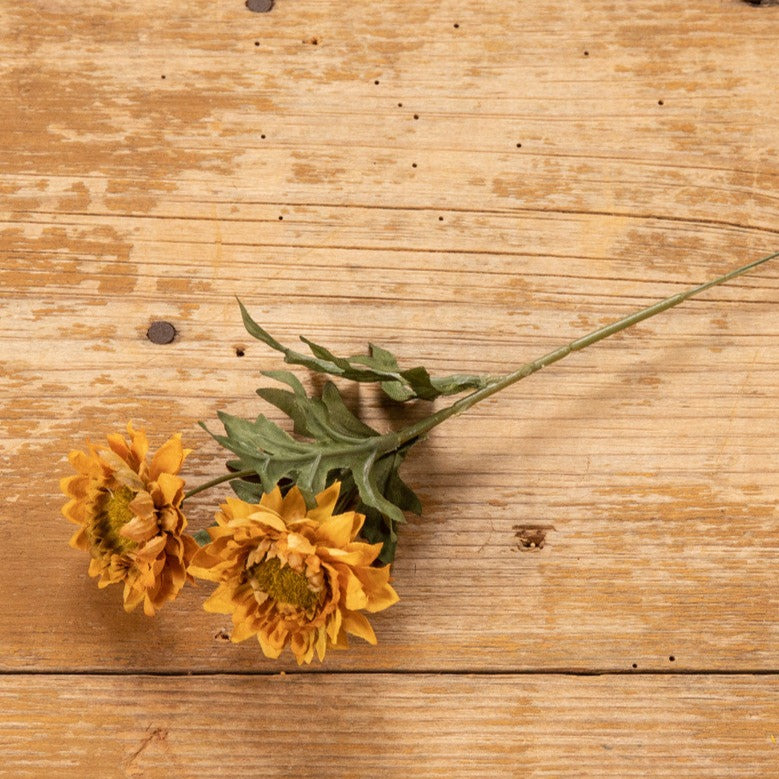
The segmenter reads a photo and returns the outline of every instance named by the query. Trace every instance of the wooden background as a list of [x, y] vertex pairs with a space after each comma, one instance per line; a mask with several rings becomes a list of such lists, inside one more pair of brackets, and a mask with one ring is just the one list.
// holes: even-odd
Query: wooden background
[[[404, 527], [393, 577], [402, 601], [374, 618], [379, 646], [359, 644], [309, 667], [263, 659], [256, 643], [230, 644], [228, 619], [201, 611], [209, 585], [188, 589], [154, 619], [121, 611], [119, 587], [100, 591], [86, 575], [87, 558], [66, 546], [72, 528], [59, 514], [66, 452], [134, 422], [148, 430], [154, 448], [179, 429], [195, 450], [184, 472], [190, 486], [222, 473], [223, 454], [195, 422], [214, 419], [216, 410], [281, 418], [254, 395], [262, 370], [280, 368], [279, 356], [244, 333], [234, 295], [240, 295], [257, 319], [284, 342], [302, 333], [343, 353], [358, 353], [372, 340], [441, 374], [461, 370], [498, 373], [642, 306], [778, 249], [779, 7], [731, 0], [612, 0], [456, 2], [452, 0], [278, 0], [271, 13], [250, 13], [241, 0], [5, 1], [0, 3], [0, 406], [3, 552], [0, 579], [0, 774], [23, 777], [370, 776], [775, 776], [779, 773], [778, 530], [779, 260], [541, 373], [441, 427], [411, 455], [403, 473], [424, 499], [425, 515]], [[368, 422], [387, 430], [400, 416], [366, 386], [346, 393]], [[192, 526], [208, 525], [222, 487], [191, 502]], [[154, 320], [170, 321], [179, 333], [171, 345], [154, 345], [145, 335]]]

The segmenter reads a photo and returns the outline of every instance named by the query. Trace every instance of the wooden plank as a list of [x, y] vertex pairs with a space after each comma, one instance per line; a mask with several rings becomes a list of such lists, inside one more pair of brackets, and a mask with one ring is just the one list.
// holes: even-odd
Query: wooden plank
[[[403, 602], [377, 619], [381, 646], [330, 660], [345, 667], [462, 668], [667, 668], [670, 661], [687, 668], [776, 669], [775, 579], [777, 470], [773, 450], [778, 360], [769, 271], [727, 292], [729, 302], [701, 301], [531, 379], [518, 388], [438, 430], [410, 459], [405, 472], [424, 498], [426, 516], [405, 528], [394, 576]], [[61, 504], [55, 477], [69, 472], [62, 455], [89, 435], [98, 440], [106, 431], [106, 415], [118, 421], [131, 417], [151, 425], [156, 444], [181, 427], [197, 448], [186, 473], [192, 484], [219, 472], [222, 455], [192, 423], [220, 408], [252, 416], [265, 407], [252, 397], [259, 371], [280, 363], [259, 345], [247, 346], [233, 303], [203, 304], [202, 313], [188, 321], [170, 316], [181, 330], [180, 340], [166, 348], [150, 344], [142, 334], [148, 322], [141, 300], [115, 301], [97, 324], [67, 311], [28, 318], [44, 346], [42, 355], [8, 327], [3, 342], [13, 347], [17, 377], [6, 403], [7, 511], [18, 530], [8, 536], [9, 562], [0, 573], [4, 590], [16, 592], [16, 606], [4, 619], [2, 663], [8, 668], [113, 668], [118, 663], [139, 669], [196, 667], [252, 668], [261, 663], [256, 646], [223, 647], [224, 621], [199, 612], [206, 586], [189, 592], [152, 622], [118, 611], [118, 592], [99, 592], [85, 576], [86, 559], [65, 547], [71, 526], [56, 518]], [[548, 323], [561, 319], [554, 290], [560, 279], [538, 274], [550, 294], [526, 312], [516, 334], [507, 333], [494, 345], [489, 335], [468, 345], [478, 357], [464, 366], [493, 373], [504, 365], [502, 352], [535, 357], [563, 339], [533, 329], [536, 315]], [[401, 350], [408, 359], [429, 347], [426, 308], [408, 309]], [[440, 371], [458, 369], [462, 343], [441, 327], [429, 354]], [[587, 327], [629, 308], [602, 293], [593, 297]], [[385, 428], [390, 420], [372, 392], [350, 393], [372, 423]], [[274, 331], [284, 328], [291, 309], [302, 329], [307, 313], [304, 307], [280, 304], [271, 308], [266, 323]], [[338, 329], [344, 351], [357, 351], [367, 338], [362, 325], [351, 321]], [[40, 579], [28, 575], [29, 559], [47, 559], [47, 575], [57, 586], [42, 595]], [[195, 527], [208, 525], [216, 497], [194, 502], [191, 517]], [[544, 549], [522, 553], [535, 527], [550, 527]], [[506, 276], [484, 274], [484, 296], [498, 295]], [[570, 312], [558, 326], [569, 336], [584, 330]], [[497, 327], [507, 312], [484, 309], [483, 325]], [[31, 474], [45, 489], [42, 496], [26, 488]], [[244, 359], [229, 352], [235, 342], [247, 347]], [[454, 320], [456, 307], [441, 303], [438, 310]], [[377, 342], [385, 328], [379, 325], [369, 337]], [[328, 336], [321, 326], [312, 336]]]
[[[269, 668], [254, 646], [226, 646], [223, 621], [199, 612], [205, 588], [190, 591], [153, 621], [119, 612], [117, 592], [100, 592], [85, 578], [85, 560], [64, 546], [71, 529], [58, 516], [65, 451], [136, 420], [159, 441], [181, 428], [196, 447], [186, 474], [191, 483], [218, 473], [221, 454], [193, 424], [220, 409], [256, 415], [258, 372], [280, 363], [242, 333], [233, 296], [238, 292], [271, 331], [289, 340], [301, 332], [348, 353], [373, 339], [442, 373], [463, 368], [496, 373], [652, 301], [776, 248], [777, 94], [764, 66], [774, 56], [776, 7], [755, 9], [739, 2], [657, 2], [619, 6], [600, 0], [560, 5], [533, 2], [467, 6], [394, 1], [372, 8], [289, 0], [267, 15], [250, 15], [239, 1], [92, 3], [88, 10], [57, 0], [0, 7], [0, 137], [0, 340], [3, 362], [0, 456], [7, 565], [0, 567], [0, 591], [7, 594], [0, 635], [0, 665], [16, 670]], [[774, 265], [559, 366], [436, 432], [406, 468], [425, 501], [425, 519], [405, 529], [395, 576], [402, 603], [375, 619], [381, 644], [328, 659], [329, 667], [350, 669], [621, 670], [652, 668], [776, 670], [777, 434], [777, 273]], [[349, 395], [371, 422], [386, 427], [399, 419], [368, 390]], [[169, 319], [180, 333], [169, 348], [149, 344], [144, 335], [152, 319]], [[210, 522], [211, 499], [191, 509], [195, 527]], [[544, 549], [521, 552], [545, 532]]]
[[215, 676], [172, 678], [139, 676], [7, 676], [0, 678], [0, 753], [4, 770], [15, 776], [234, 776], [359, 777], [374, 775], [397, 777], [582, 776], [756, 777], [773, 775], [777, 758], [777, 680], [764, 677], [645, 676], [608, 678], [405, 675], [286, 675], [282, 676]]

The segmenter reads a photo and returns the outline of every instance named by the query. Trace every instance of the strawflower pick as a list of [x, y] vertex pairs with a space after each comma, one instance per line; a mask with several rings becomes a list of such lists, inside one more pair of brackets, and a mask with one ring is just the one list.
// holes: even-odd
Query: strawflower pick
[[[411, 448], [437, 426], [543, 368], [778, 257], [778, 251], [648, 307], [572, 341], [502, 376], [463, 374], [434, 377], [422, 366], [401, 370], [393, 353], [372, 344], [367, 355], [341, 357], [302, 336], [310, 355], [285, 347], [254, 321], [246, 307], [238, 301], [247, 332], [283, 354], [286, 362], [346, 380], [378, 383], [387, 396], [398, 403], [462, 395], [452, 403], [400, 429], [382, 433], [364, 423], [345, 404], [335, 383], [327, 381], [319, 394], [309, 395], [297, 377], [288, 370], [262, 372], [285, 387], [259, 387], [257, 394], [292, 419], [292, 435], [262, 414], [252, 421], [218, 411], [225, 434], [210, 433], [234, 457], [227, 461], [228, 472], [186, 492], [178, 472], [188, 451], [182, 449], [179, 436], [172, 437], [148, 463], [146, 435], [128, 426], [131, 442], [117, 435], [108, 436], [109, 448], [90, 446], [90, 453], [71, 451], [70, 460], [78, 474], [61, 480], [69, 500], [62, 513], [79, 527], [70, 544], [91, 553], [90, 575], [99, 577], [99, 586], [123, 582], [125, 608], [130, 611], [142, 602], [148, 615], [176, 596], [185, 582], [195, 576], [218, 583], [205, 605], [205, 610], [232, 615], [234, 642], [256, 637], [265, 656], [276, 658], [289, 645], [299, 664], [324, 657], [327, 649], [346, 647], [348, 634], [376, 643], [376, 637], [364, 612], [380, 612], [399, 598], [390, 583], [390, 566], [396, 555], [398, 525], [405, 521], [404, 512], [422, 513], [420, 501], [398, 472]], [[236, 495], [218, 508], [215, 525], [190, 536], [182, 509], [185, 501], [228, 480]]]

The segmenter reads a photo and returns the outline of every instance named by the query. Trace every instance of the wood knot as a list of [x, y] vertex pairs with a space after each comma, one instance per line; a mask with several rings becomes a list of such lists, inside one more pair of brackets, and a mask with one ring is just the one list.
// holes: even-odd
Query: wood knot
[[549, 531], [556, 529], [550, 524], [518, 524], [513, 526], [517, 543], [516, 548], [520, 551], [529, 551], [542, 549], [545, 545], [546, 536]]

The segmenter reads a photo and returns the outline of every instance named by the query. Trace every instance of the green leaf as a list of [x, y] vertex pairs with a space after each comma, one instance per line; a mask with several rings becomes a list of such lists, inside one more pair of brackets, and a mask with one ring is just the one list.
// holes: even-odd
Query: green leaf
[[383, 543], [382, 550], [377, 560], [382, 563], [387, 564], [392, 562], [395, 556], [398, 538], [397, 533], [392, 522], [378, 511], [369, 507], [362, 506], [357, 509], [366, 516], [361, 533], [369, 543]]
[[193, 533], [192, 537], [201, 547], [205, 545], [211, 541], [211, 536], [206, 530], [202, 529]]
[[[242, 318], [248, 333], [283, 354], [287, 363], [305, 366], [311, 370], [359, 382], [370, 382], [379, 383], [382, 389], [391, 399], [401, 402], [416, 399], [433, 400], [443, 395], [451, 395], [486, 386], [493, 377], [467, 374], [456, 374], [434, 379], [423, 366], [401, 370], [395, 357], [390, 351], [374, 344], [369, 344], [369, 354], [340, 357], [325, 347], [301, 336], [301, 340], [312, 351], [310, 356], [286, 347], [274, 338], [253, 319], [239, 299]], [[283, 396], [273, 395], [265, 399], [287, 412], [279, 403], [289, 403]], [[274, 372], [277, 378], [284, 372]], [[294, 387], [294, 393], [298, 396], [298, 389]], [[296, 427], [296, 432], [303, 432]]]
[[246, 502], [254, 504], [259, 503], [263, 493], [262, 484], [253, 482], [243, 479], [230, 480], [230, 485], [238, 498]]
[[290, 387], [292, 391], [271, 388], [258, 391], [260, 395], [293, 419], [298, 438], [292, 436], [262, 414], [252, 421], [221, 412], [217, 414], [225, 430], [225, 435], [211, 434], [221, 445], [238, 457], [228, 462], [231, 471], [253, 471], [257, 477], [235, 479], [230, 482], [236, 494], [247, 502], [258, 502], [262, 492], [270, 492], [279, 482], [296, 483], [310, 508], [315, 506], [315, 495], [338, 479], [346, 490], [356, 490], [358, 501], [357, 510], [366, 514], [366, 538], [384, 543], [381, 560], [388, 562], [393, 558], [397, 541], [396, 525], [405, 521], [403, 510], [419, 510], [419, 501], [397, 472], [411, 443], [400, 445], [394, 433], [382, 435], [361, 421], [349, 410], [333, 382], [325, 383], [321, 397], [308, 396], [299, 381], [290, 373], [281, 370], [272, 376]]

